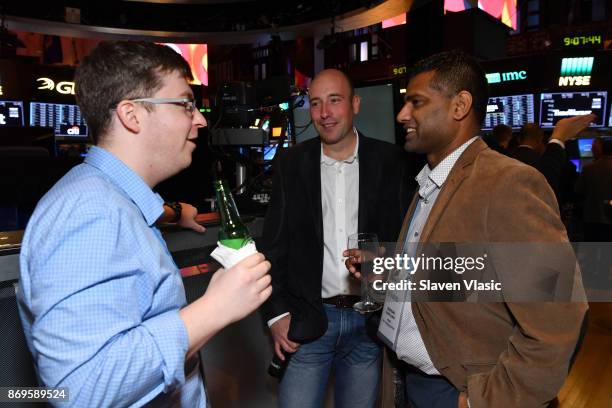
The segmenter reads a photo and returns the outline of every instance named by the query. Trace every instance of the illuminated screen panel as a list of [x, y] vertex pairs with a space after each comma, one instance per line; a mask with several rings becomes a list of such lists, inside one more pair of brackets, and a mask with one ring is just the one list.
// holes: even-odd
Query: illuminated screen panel
[[463, 11], [471, 8], [478, 7], [492, 16], [502, 21], [506, 25], [516, 30], [517, 28], [517, 0], [444, 0], [444, 11], [457, 12]]
[[383, 29], [392, 27], [404, 24], [406, 24], [406, 13], [402, 13], [402, 14], [396, 16], [382, 21], [382, 27]]
[[545, 93], [541, 94], [540, 109], [540, 126], [543, 128], [552, 128], [561, 118], [592, 113], [597, 115], [596, 121], [589, 127], [603, 127], [605, 123], [607, 98], [607, 92], [602, 91], [600, 92], [578, 92], [556, 93]]
[[159, 43], [168, 46], [181, 55], [188, 63], [190, 65], [192, 74], [194, 79], [191, 84], [208, 86], [208, 57], [207, 44], [185, 44], [163, 43]]
[[0, 101], [0, 127], [20, 127], [24, 126], [23, 109], [23, 101]]
[[525, 94], [523, 95], [518, 95], [491, 97], [488, 99], [486, 115], [482, 130], [490, 130], [497, 125], [502, 124], [510, 126], [514, 129], [518, 129], [527, 123], [535, 123], [534, 94]]
[[592, 150], [593, 139], [591, 138], [587, 138], [589, 139], [579, 139], [577, 140], [578, 144], [579, 156], [582, 158], [591, 158], [593, 157]]
[[32, 127], [46, 127], [53, 128], [56, 136], [77, 137], [87, 137], [87, 126], [78, 106], [70, 104], [59, 104], [36, 102], [30, 102], [30, 108], [29, 125]]

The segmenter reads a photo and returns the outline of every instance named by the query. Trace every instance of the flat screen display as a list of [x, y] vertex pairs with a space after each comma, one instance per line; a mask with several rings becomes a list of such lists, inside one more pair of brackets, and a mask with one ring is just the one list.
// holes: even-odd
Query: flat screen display
[[570, 159], [570, 162], [574, 164], [576, 168], [576, 171], [580, 173], [582, 169], [582, 164], [580, 159]]
[[603, 91], [593, 91], [589, 92], [545, 93], [541, 94], [540, 112], [540, 126], [543, 128], [553, 128], [559, 120], [568, 117], [593, 113], [597, 115], [596, 121], [589, 126], [592, 127], [603, 127], [605, 124], [607, 100], [607, 92]]
[[[264, 147], [264, 151], [263, 158], [264, 156], [264, 161], [269, 161], [273, 160], [275, 156], [278, 149], [279, 144], [273, 144], [275, 145], [271, 145]], [[288, 148], [289, 146], [287, 142], [286, 141], [283, 145], [284, 148]]]
[[0, 127], [20, 127], [24, 126], [23, 109], [23, 101], [0, 101]]
[[514, 129], [519, 129], [526, 123], [535, 123], [534, 94], [525, 94], [523, 95], [497, 96], [488, 99], [486, 116], [482, 128], [484, 130], [490, 130], [500, 124], [508, 125]]
[[70, 104], [60, 104], [37, 102], [30, 102], [30, 108], [29, 125], [33, 127], [46, 127], [53, 128], [56, 136], [73, 137], [87, 137], [87, 126], [78, 106]]
[[592, 138], [589, 138], [585, 139], [579, 139], [577, 140], [579, 153], [580, 158], [591, 158], [593, 157], [592, 150], [593, 139]]

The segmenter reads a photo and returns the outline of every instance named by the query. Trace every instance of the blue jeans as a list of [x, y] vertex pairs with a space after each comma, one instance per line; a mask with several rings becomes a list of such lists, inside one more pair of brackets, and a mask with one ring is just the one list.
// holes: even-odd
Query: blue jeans
[[322, 337], [310, 343], [300, 345], [298, 351], [292, 355], [279, 387], [279, 407], [284, 408], [318, 408], [323, 406], [326, 388], [330, 373], [333, 367], [335, 379], [334, 395], [336, 408], [348, 407], [352, 408], [373, 407], [378, 397], [381, 371], [381, 348], [366, 334], [365, 325], [366, 318], [352, 309], [343, 309], [325, 304], [325, 310], [329, 321], [327, 330]]

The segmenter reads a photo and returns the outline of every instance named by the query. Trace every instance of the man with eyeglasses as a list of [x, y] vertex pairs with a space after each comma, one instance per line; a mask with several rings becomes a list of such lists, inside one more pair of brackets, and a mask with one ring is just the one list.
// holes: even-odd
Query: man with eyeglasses
[[18, 295], [20, 312], [28, 345], [33, 355], [42, 385], [50, 387], [66, 387], [69, 394], [68, 405], [82, 407], [109, 406], [169, 406], [206, 407], [206, 396], [195, 353], [219, 330], [255, 310], [271, 293], [269, 264], [261, 253], [254, 254], [227, 271], [222, 269], [216, 272], [203, 296], [187, 306], [180, 274], [155, 224], [162, 213], [163, 200], [151, 188], [190, 165], [198, 130], [207, 123], [195, 107], [192, 92], [187, 81], [191, 76], [189, 67], [181, 57], [169, 48], [151, 43], [137, 42], [102, 42], [78, 67], [76, 75], [76, 97], [96, 142], [84, 162], [67, 173], [40, 201], [25, 231], [20, 258], [21, 279]]

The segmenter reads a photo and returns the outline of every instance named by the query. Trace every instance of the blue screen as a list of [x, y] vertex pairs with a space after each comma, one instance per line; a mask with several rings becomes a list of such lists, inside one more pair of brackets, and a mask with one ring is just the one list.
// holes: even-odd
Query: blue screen
[[[270, 145], [265, 147], [264, 150], [264, 161], [269, 161], [273, 160], [278, 148], [278, 144], [274, 144], [276, 145]], [[288, 143], [286, 141], [283, 145], [284, 148], [288, 147]]]
[[587, 139], [578, 139], [578, 143], [579, 155], [582, 158], [589, 158], [593, 157], [592, 150], [592, 145], [593, 141], [592, 137]]

